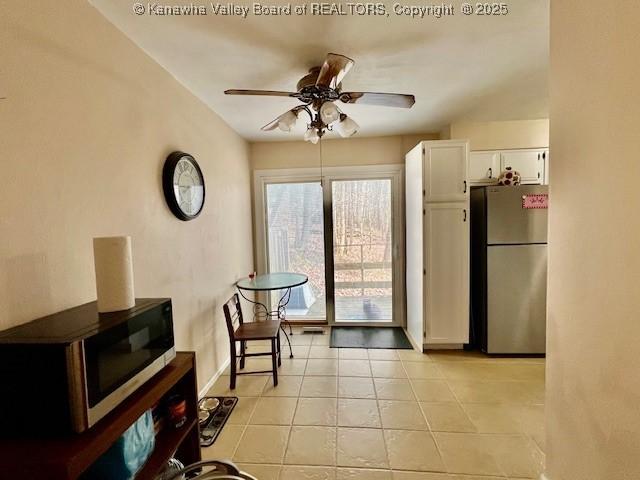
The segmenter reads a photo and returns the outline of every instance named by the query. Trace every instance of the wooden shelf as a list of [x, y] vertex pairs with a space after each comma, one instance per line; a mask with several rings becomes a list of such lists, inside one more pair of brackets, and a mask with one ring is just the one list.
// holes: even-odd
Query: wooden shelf
[[191, 463], [200, 460], [199, 439], [199, 426], [197, 420], [197, 391], [195, 367], [195, 352], [178, 352], [174, 360], [93, 427], [82, 434], [70, 434], [65, 437], [46, 438], [46, 432], [36, 432], [33, 438], [0, 438], [0, 450], [3, 454], [2, 473], [9, 478], [37, 478], [47, 471], [47, 478], [66, 480], [76, 479], [104, 453], [143, 413], [151, 408], [171, 391], [180, 391], [187, 401], [187, 416], [190, 420], [182, 428], [171, 430], [167, 427], [156, 436], [156, 447], [137, 478], [153, 479], [173, 453], [177, 450], [184, 458], [183, 462]]
[[172, 457], [175, 452], [185, 439], [193, 430], [198, 428], [198, 419], [192, 419], [178, 429], [171, 429], [169, 427], [158, 434], [153, 452], [143, 467], [136, 476], [136, 480], [154, 480], [167, 463], [167, 460]]

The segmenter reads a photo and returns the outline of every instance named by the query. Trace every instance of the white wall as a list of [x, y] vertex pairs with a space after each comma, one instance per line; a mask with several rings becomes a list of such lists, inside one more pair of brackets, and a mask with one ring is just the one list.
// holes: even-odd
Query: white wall
[[[233, 293], [235, 280], [253, 270], [248, 145], [216, 115], [180, 85], [86, 2], [29, 1], [0, 3], [2, 13], [0, 83], [5, 100], [0, 100], [0, 169], [2, 176], [0, 199], [0, 330], [95, 299], [92, 237], [123, 234], [132, 235], [136, 296], [172, 297], [178, 349], [197, 351], [198, 376], [201, 387], [228, 358], [227, 334], [222, 315], [222, 303]], [[192, 153], [199, 162], [206, 180], [207, 198], [202, 216], [191, 222], [181, 222], [168, 211], [161, 188], [161, 169], [167, 154], [178, 149]]]
[[471, 150], [497, 150], [504, 149], [549, 147], [549, 119], [539, 119], [536, 120], [498, 121], [488, 122], [453, 122], [446, 131], [451, 139], [469, 139]]
[[640, 43], [640, 14], [637, 1], [631, 0], [604, 3], [596, 0], [564, 0], [551, 2], [551, 175], [554, 181], [551, 186], [546, 417], [547, 440], [546, 445], [547, 477], [551, 480], [634, 480], [640, 478], [640, 375], [639, 371], [640, 343], [640, 220], [638, 186], [640, 159], [638, 144], [640, 128], [640, 65], [637, 48]]

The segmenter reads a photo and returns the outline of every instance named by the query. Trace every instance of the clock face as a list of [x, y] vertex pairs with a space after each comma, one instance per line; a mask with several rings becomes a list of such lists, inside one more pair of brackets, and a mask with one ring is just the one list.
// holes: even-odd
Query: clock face
[[201, 211], [204, 205], [205, 193], [204, 178], [199, 166], [193, 157], [187, 154], [180, 152], [174, 152], [168, 157], [163, 170], [163, 186], [166, 199], [170, 208], [175, 215], [182, 220], [190, 220], [196, 217]]

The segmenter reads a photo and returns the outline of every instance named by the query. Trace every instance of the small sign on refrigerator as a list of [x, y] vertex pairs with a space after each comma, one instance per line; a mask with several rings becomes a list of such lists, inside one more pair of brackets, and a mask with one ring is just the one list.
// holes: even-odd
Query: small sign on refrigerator
[[548, 209], [548, 194], [529, 194], [522, 196], [522, 209]]

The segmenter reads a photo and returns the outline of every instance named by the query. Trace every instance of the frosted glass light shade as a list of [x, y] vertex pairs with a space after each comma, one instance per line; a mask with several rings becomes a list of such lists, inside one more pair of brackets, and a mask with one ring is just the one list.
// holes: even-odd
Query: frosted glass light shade
[[328, 125], [340, 119], [340, 113], [338, 109], [333, 102], [324, 102], [320, 109], [320, 113], [321, 119], [324, 124]]
[[297, 120], [297, 114], [290, 110], [286, 112], [279, 117], [278, 124], [279, 129], [285, 132], [290, 132], [295, 125]]
[[305, 133], [304, 136], [304, 140], [312, 143], [315, 144], [319, 141], [320, 138], [317, 131], [315, 127], [309, 127]]
[[337, 132], [340, 136], [345, 137], [349, 137], [355, 134], [359, 130], [359, 125], [353, 120], [345, 114], [341, 121], [337, 123], [333, 126], [333, 130]]

